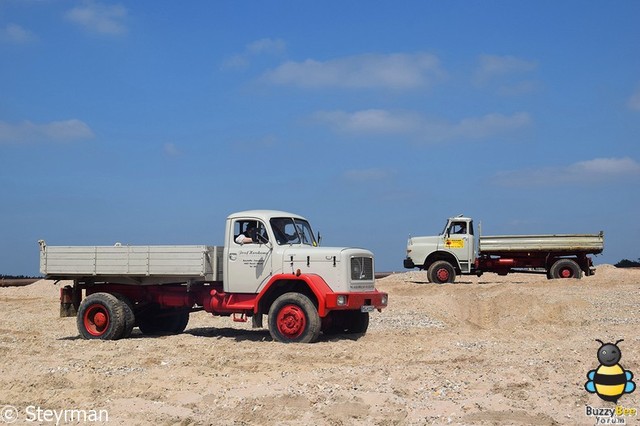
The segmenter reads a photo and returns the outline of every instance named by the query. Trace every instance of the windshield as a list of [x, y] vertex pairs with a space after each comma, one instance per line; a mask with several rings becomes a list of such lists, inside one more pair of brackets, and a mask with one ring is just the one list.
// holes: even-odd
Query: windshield
[[303, 244], [317, 246], [310, 226], [308, 222], [300, 219], [284, 218], [271, 218], [270, 223], [276, 239], [279, 245], [292, 244]]
[[448, 220], [445, 224], [444, 228], [440, 235], [445, 235], [447, 231], [449, 225], [449, 221]]

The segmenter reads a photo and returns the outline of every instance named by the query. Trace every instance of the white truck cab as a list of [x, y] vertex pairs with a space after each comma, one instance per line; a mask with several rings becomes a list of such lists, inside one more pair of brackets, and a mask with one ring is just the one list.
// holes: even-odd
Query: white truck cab
[[[450, 264], [460, 273], [471, 273], [475, 259], [475, 242], [473, 222], [471, 218], [460, 215], [448, 219], [443, 231], [438, 236], [410, 237], [407, 243], [407, 256], [404, 261], [404, 267], [409, 269], [426, 265], [425, 269], [440, 261], [446, 261]], [[440, 278], [446, 282], [450, 271], [440, 270]]]
[[[309, 223], [304, 217], [283, 211], [263, 210], [252, 210], [232, 214], [227, 218], [224, 254], [224, 292], [245, 293], [259, 293], [267, 284], [272, 276], [283, 274], [301, 274], [312, 273], [321, 275], [334, 292], [374, 291], [374, 254], [368, 250], [356, 248], [320, 247]], [[247, 240], [238, 242], [239, 235], [244, 235]]]

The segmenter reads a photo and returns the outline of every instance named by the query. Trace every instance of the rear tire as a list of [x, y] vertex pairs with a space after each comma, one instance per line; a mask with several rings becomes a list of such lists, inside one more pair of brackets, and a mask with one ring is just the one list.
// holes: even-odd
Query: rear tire
[[153, 308], [138, 319], [138, 326], [143, 334], [148, 335], [170, 335], [183, 333], [189, 321], [189, 312], [181, 309], [173, 309]]
[[580, 279], [582, 278], [582, 271], [579, 266], [574, 260], [568, 259], [560, 259], [553, 264], [550, 269], [548, 276], [552, 279], [565, 279], [569, 278]]
[[446, 283], [454, 283], [456, 276], [455, 269], [449, 262], [440, 260], [433, 263], [428, 269], [427, 275], [430, 282], [441, 284]]
[[92, 294], [85, 298], [79, 306], [77, 317], [77, 326], [81, 336], [86, 339], [116, 340], [122, 338], [125, 326], [125, 314], [122, 302], [112, 294], [100, 292]]
[[282, 295], [275, 300], [269, 309], [268, 318], [268, 327], [272, 338], [276, 341], [284, 343], [310, 343], [314, 342], [318, 339], [321, 329], [321, 322], [316, 308], [308, 297], [299, 293], [290, 292]]
[[121, 294], [117, 293], [112, 294], [120, 301], [123, 306], [123, 310], [125, 315], [125, 325], [123, 331], [122, 338], [129, 338], [135, 325], [135, 318], [133, 305], [131, 301], [125, 296]]

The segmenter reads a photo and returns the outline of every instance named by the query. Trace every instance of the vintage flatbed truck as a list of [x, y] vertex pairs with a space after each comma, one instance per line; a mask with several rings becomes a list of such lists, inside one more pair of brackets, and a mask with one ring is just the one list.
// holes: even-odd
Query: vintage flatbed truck
[[83, 338], [110, 340], [128, 337], [136, 326], [145, 334], [176, 334], [185, 330], [191, 312], [204, 310], [214, 315], [232, 316], [237, 322], [252, 319], [254, 327], [262, 327], [263, 315], [267, 315], [269, 331], [274, 340], [282, 342], [315, 342], [321, 334], [363, 334], [367, 331], [370, 312], [387, 307], [388, 294], [375, 290], [374, 257], [370, 251], [358, 248], [319, 247], [320, 234], [316, 238], [308, 221], [301, 216], [287, 212], [267, 210], [253, 210], [231, 214], [226, 221], [224, 246], [191, 245], [131, 246], [119, 244], [112, 246], [50, 246], [40, 240], [40, 271], [49, 280], [73, 280], [73, 285], [61, 289], [61, 316], [76, 316], [79, 333]]
[[429, 281], [436, 283], [453, 283], [457, 275], [481, 275], [485, 272], [491, 272], [503, 275], [513, 272], [521, 272], [546, 273], [548, 279], [567, 278], [581, 278], [583, 274], [592, 275], [595, 271], [592, 260], [588, 255], [601, 253], [604, 248], [604, 233], [590, 234], [531, 235], [475, 236], [472, 218], [461, 216], [449, 218], [443, 232], [437, 236], [413, 237], [408, 238], [404, 267], [408, 269], [415, 268], [426, 270]]

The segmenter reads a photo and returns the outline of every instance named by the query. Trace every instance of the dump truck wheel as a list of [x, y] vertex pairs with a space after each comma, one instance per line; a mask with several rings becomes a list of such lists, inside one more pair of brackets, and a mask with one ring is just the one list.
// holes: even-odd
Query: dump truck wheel
[[113, 295], [106, 293], [94, 293], [85, 298], [80, 305], [77, 316], [77, 326], [81, 336], [86, 339], [116, 340], [122, 337], [125, 326], [125, 315], [123, 304]]
[[369, 324], [369, 313], [367, 312], [350, 311], [348, 315], [349, 319], [349, 326], [347, 329], [347, 333], [352, 334], [365, 334], [368, 328]]
[[348, 334], [363, 334], [367, 331], [369, 323], [369, 312], [349, 311], [331, 311], [327, 317], [322, 319], [322, 331], [325, 335]]
[[302, 343], [311, 343], [317, 340], [319, 336], [321, 328], [321, 322], [316, 308], [309, 298], [299, 293], [285, 293], [276, 299], [269, 309], [268, 320], [269, 331], [273, 339], [280, 342], [287, 343], [297, 342]]
[[449, 262], [440, 260], [433, 263], [429, 268], [427, 274], [428, 278], [430, 282], [442, 284], [443, 283], [453, 283], [456, 277], [455, 270]]
[[125, 316], [125, 325], [123, 331], [122, 338], [129, 338], [135, 325], [135, 317], [133, 303], [125, 296], [121, 294], [117, 293], [111, 293], [122, 303]]
[[145, 313], [138, 321], [138, 325], [142, 333], [146, 335], [166, 335], [183, 333], [189, 321], [189, 312], [184, 310], [164, 309], [157, 308]]
[[560, 259], [553, 264], [549, 271], [549, 274], [552, 279], [562, 279], [571, 278], [578, 279], [582, 278], [582, 271], [579, 266], [574, 260], [568, 259]]

